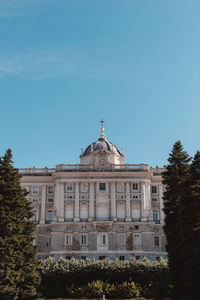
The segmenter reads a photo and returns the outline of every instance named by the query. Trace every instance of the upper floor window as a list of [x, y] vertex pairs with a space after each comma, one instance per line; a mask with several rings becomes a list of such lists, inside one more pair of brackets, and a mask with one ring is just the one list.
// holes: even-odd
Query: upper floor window
[[38, 199], [35, 198], [31, 201], [35, 202], [38, 202]]
[[133, 183], [133, 190], [138, 190], [138, 183]]
[[81, 245], [86, 245], [87, 243], [87, 236], [85, 235], [81, 235]]
[[152, 193], [157, 193], [157, 186], [152, 186]]
[[73, 187], [72, 183], [68, 183], [67, 185], [66, 183], [66, 191], [72, 191]]
[[106, 184], [104, 183], [100, 183], [99, 186], [99, 190], [106, 190]]
[[54, 191], [54, 187], [52, 186], [48, 186], [47, 192], [49, 193], [47, 194], [53, 194]]
[[160, 244], [160, 240], [159, 236], [155, 236], [154, 239], [154, 246], [159, 246]]
[[69, 225], [67, 225], [66, 228], [67, 231], [71, 231], [71, 226]]
[[39, 187], [35, 187], [37, 186], [33, 187], [32, 188], [32, 194], [39, 194]]

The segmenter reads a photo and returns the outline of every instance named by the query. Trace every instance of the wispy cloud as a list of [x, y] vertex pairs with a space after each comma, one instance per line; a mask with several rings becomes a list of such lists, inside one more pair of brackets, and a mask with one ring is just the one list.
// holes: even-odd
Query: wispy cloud
[[36, 50], [25, 53], [7, 57], [0, 56], [0, 77], [16, 77], [35, 80], [47, 78], [53, 78], [69, 74], [67, 75], [73, 76], [73, 75], [82, 77], [82, 76], [90, 78], [91, 77], [101, 76], [106, 71], [97, 66], [93, 66], [85, 61], [85, 60], [82, 56], [76, 49], [70, 47], [65, 49], [57, 50], [42, 50], [36, 51]]
[[29, 12], [33, 9], [33, 7], [50, 2], [52, 0], [0, 0], [0, 17], [11, 17], [16, 16], [23, 15]]
[[137, 74], [131, 67], [118, 67], [117, 63], [112, 64], [110, 65], [99, 57], [97, 60], [91, 59], [88, 54], [74, 47], [66, 47], [61, 49], [33, 50], [14, 55], [0, 55], [0, 78], [12, 77], [30, 80], [39, 80], [47, 78], [56, 78], [66, 76], [81, 78], [128, 78]]

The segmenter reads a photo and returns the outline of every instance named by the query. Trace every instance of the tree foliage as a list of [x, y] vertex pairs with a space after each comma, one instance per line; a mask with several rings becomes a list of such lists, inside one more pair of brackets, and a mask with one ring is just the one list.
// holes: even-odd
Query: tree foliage
[[197, 300], [199, 299], [200, 291], [200, 233], [200, 152], [198, 151], [194, 157], [190, 168], [190, 172], [186, 186], [187, 188], [180, 211], [181, 220], [181, 224], [180, 228], [181, 232], [181, 247], [183, 254], [183, 262], [184, 266], [183, 279], [183, 283], [182, 288], [184, 292], [184, 299], [188, 300], [192, 299]]
[[20, 186], [20, 177], [17, 170], [13, 166], [11, 149], [8, 149], [3, 157], [0, 157], [0, 299], [30, 299], [36, 296], [36, 287], [39, 282], [39, 275], [36, 271], [37, 266], [36, 253], [37, 249], [33, 244], [33, 233], [35, 226], [31, 220], [32, 213], [30, 204], [26, 198], [27, 192]]
[[199, 284], [200, 280], [200, 195], [200, 152], [197, 152], [192, 162], [186, 151], [185, 152], [179, 140], [174, 145], [168, 160], [169, 163], [163, 175], [163, 182], [165, 186], [164, 201], [165, 222], [164, 229], [167, 240], [166, 248], [168, 253], [169, 263], [169, 268], [170, 280], [173, 287], [172, 294], [172, 299], [181, 300], [199, 300], [200, 288]]

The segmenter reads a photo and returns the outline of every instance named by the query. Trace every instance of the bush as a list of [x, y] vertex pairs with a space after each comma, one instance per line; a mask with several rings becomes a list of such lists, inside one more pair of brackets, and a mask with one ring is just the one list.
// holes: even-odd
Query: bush
[[76, 287], [73, 285], [69, 288], [67, 288], [66, 292], [68, 296], [76, 298], [89, 297], [87, 298], [94, 297], [101, 297], [102, 295], [106, 295], [106, 298], [119, 298], [123, 297], [124, 298], [128, 298], [139, 297], [140, 295], [140, 287], [136, 286], [134, 282], [124, 282], [120, 284], [115, 285], [113, 284], [105, 283], [100, 280], [96, 280], [98, 281], [93, 281], [90, 283], [85, 287], [81, 286], [82, 287]]
[[124, 282], [120, 284], [117, 287], [118, 296], [125, 298], [131, 298], [136, 297], [136, 298], [140, 296], [140, 288], [137, 286], [136, 286], [134, 282]]

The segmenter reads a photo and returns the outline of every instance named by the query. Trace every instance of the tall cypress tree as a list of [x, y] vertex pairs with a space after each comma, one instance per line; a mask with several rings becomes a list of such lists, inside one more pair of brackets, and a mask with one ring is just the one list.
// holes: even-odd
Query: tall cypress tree
[[172, 299], [177, 300], [182, 299], [182, 287], [183, 279], [182, 281], [183, 269], [183, 256], [181, 247], [180, 216], [180, 208], [182, 204], [183, 198], [185, 194], [186, 184], [187, 179], [188, 181], [189, 172], [190, 164], [189, 166], [190, 158], [187, 153], [183, 149], [183, 147], [180, 141], [175, 143], [168, 159], [169, 164], [168, 164], [164, 173], [163, 174], [163, 183], [165, 186], [165, 190], [163, 199], [164, 203], [165, 221], [164, 230], [167, 240], [166, 249], [168, 253], [169, 263], [170, 280], [173, 287]]
[[183, 282], [184, 300], [199, 300], [200, 296], [200, 152], [198, 151], [194, 157], [191, 166], [190, 171], [190, 175], [188, 181], [186, 185], [187, 189], [181, 208], [180, 212], [181, 226], [181, 247], [183, 254], [183, 263], [184, 267], [183, 278]]
[[20, 186], [20, 177], [17, 170], [13, 166], [11, 149], [8, 149], [3, 157], [0, 157], [0, 299], [33, 299], [36, 295], [36, 288], [40, 280], [38, 273], [36, 271], [37, 264], [36, 253], [37, 249], [33, 244], [33, 233], [35, 226], [31, 220], [32, 214], [30, 203], [26, 198], [27, 192]]

